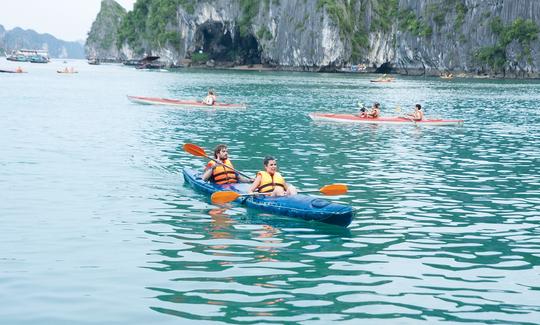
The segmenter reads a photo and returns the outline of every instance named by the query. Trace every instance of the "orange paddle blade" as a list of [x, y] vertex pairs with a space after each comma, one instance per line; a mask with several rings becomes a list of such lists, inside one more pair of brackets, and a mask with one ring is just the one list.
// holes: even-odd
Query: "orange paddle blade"
[[347, 193], [348, 189], [347, 185], [343, 184], [330, 184], [323, 186], [320, 190], [320, 192], [326, 195], [339, 195]]
[[187, 152], [191, 154], [196, 156], [205, 157], [207, 156], [204, 149], [194, 144], [188, 143], [187, 143], [183, 145], [183, 149]]
[[212, 203], [223, 204], [223, 203], [227, 203], [233, 201], [242, 195], [238, 193], [231, 191], [219, 191], [217, 192], [216, 192], [211, 195], [211, 199]]

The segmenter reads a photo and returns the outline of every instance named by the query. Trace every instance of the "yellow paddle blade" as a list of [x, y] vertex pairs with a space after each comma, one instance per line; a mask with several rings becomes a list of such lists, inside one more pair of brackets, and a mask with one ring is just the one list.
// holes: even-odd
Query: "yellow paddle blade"
[[193, 155], [201, 157], [205, 157], [207, 156], [203, 148], [200, 147], [194, 144], [188, 143], [187, 143], [183, 145], [183, 149], [187, 152]]
[[211, 199], [212, 203], [220, 204], [227, 203], [233, 201], [242, 195], [239, 194], [239, 193], [231, 191], [220, 191], [216, 192], [211, 195]]
[[397, 112], [401, 112], [401, 108], [399, 105], [395, 107], [395, 111]]
[[323, 186], [320, 190], [320, 192], [326, 195], [341, 195], [347, 193], [348, 189], [347, 185], [343, 184], [330, 184]]

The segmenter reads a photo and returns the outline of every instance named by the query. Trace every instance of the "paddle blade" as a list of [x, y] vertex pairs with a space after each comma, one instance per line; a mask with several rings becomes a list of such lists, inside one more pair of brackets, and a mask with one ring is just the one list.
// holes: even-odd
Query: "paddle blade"
[[211, 199], [212, 203], [219, 204], [227, 203], [233, 201], [242, 195], [239, 195], [241, 194], [231, 191], [218, 191], [220, 192], [216, 192], [211, 195]]
[[326, 195], [341, 195], [347, 193], [348, 189], [347, 185], [343, 184], [330, 184], [323, 186], [320, 190], [320, 192]]
[[195, 156], [204, 157], [206, 157], [207, 156], [203, 148], [200, 147], [194, 144], [188, 143], [187, 143], [183, 145], [183, 149], [187, 152]]

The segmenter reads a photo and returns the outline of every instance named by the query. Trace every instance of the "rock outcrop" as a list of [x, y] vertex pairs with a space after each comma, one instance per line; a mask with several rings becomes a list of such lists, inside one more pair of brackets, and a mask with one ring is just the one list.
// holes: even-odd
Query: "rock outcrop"
[[114, 0], [103, 0], [101, 3], [101, 9], [92, 25], [92, 26], [85, 44], [85, 51], [88, 58], [115, 59], [120, 59], [122, 54], [117, 43], [118, 37], [118, 30], [121, 23], [128, 12]]
[[363, 64], [367, 71], [390, 72], [414, 75], [438, 75], [444, 72], [495, 75], [507, 77], [538, 77], [540, 68], [540, 44], [539, 40], [540, 0], [278, 0], [253, 1], [237, 0], [187, 0], [137, 1], [132, 12], [111, 11], [114, 0], [105, 0], [87, 41], [87, 53], [99, 56], [127, 58], [157, 55], [172, 65], [186, 63], [220, 65], [263, 64], [285, 69], [319, 71], [333, 71], [352, 64]]

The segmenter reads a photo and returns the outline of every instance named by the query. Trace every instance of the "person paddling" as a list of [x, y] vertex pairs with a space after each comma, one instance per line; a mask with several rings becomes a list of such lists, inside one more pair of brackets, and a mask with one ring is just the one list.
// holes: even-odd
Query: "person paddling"
[[372, 118], [378, 118], [380, 115], [380, 104], [377, 102], [375, 102], [372, 107], [369, 113], [367, 113], [367, 117]]
[[203, 103], [210, 106], [214, 105], [216, 102], [216, 95], [214, 90], [210, 89], [208, 92], [207, 96], [203, 99]]
[[420, 104], [416, 104], [414, 109], [413, 113], [407, 115], [409, 116], [415, 121], [420, 121], [423, 119], [424, 115], [423, 111], [421, 110], [422, 108]]
[[244, 176], [238, 174], [234, 169], [232, 162], [228, 159], [228, 147], [224, 144], [218, 144], [214, 150], [214, 158], [222, 164], [219, 164], [212, 160], [206, 166], [202, 178], [205, 181], [210, 181], [220, 185], [224, 184], [228, 184], [242, 182], [248, 183], [252, 181]]
[[293, 195], [297, 194], [296, 188], [292, 185], [287, 183], [281, 175], [277, 170], [277, 161], [274, 157], [270, 156], [265, 156], [263, 163], [265, 170], [258, 172], [255, 180], [252, 184], [249, 190], [249, 193], [253, 193], [257, 192], [262, 193], [267, 193], [272, 196], [278, 196]]

